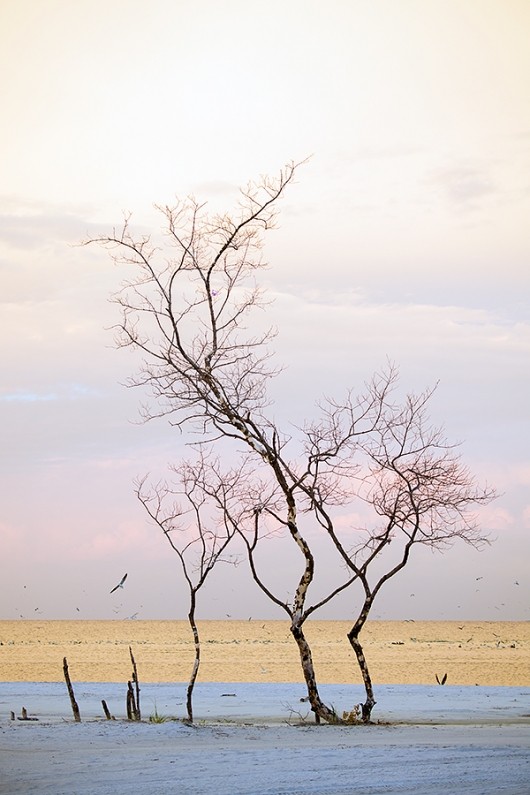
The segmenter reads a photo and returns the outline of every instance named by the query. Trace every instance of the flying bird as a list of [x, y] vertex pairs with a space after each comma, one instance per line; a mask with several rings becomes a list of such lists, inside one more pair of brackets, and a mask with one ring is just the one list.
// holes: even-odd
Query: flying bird
[[447, 673], [445, 673], [441, 680], [441, 682], [437, 674], [435, 674], [437, 683], [440, 685], [445, 685], [445, 684], [447, 680]]
[[125, 581], [128, 576], [126, 572], [119, 584], [113, 588], [110, 592], [110, 594], [114, 593], [118, 588], [123, 588], [124, 584]]

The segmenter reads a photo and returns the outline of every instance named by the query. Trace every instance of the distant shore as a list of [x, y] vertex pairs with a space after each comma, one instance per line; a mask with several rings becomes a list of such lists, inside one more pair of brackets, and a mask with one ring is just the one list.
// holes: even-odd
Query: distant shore
[[[0, 621], [0, 677], [3, 681], [52, 682], [62, 680], [62, 657], [68, 658], [72, 679], [87, 682], [124, 682], [131, 676], [128, 646], [132, 648], [138, 665], [140, 679], [145, 682], [174, 682], [187, 680], [193, 659], [193, 645], [187, 621], [27, 621]], [[366, 626], [361, 637], [374, 682], [389, 684], [435, 684], [437, 673], [440, 678], [447, 673], [447, 683], [453, 685], [530, 686], [530, 622], [370, 621]], [[288, 622], [263, 620], [241, 621], [199, 621], [202, 644], [202, 659], [199, 680], [213, 682], [300, 682], [302, 678], [297, 648], [290, 634]], [[309, 621], [305, 627], [312, 647], [318, 681], [322, 683], [355, 684], [361, 681], [355, 658], [345, 635], [352, 624], [344, 621]]]

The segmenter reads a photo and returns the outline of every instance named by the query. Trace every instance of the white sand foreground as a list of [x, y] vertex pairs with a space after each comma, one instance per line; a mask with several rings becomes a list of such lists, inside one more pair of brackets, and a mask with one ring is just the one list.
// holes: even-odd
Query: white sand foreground
[[[157, 713], [183, 717], [185, 685], [164, 683], [142, 686], [142, 724], [122, 720], [125, 709], [124, 685], [120, 683], [74, 683], [83, 723], [73, 723], [65, 686], [60, 683], [15, 683], [0, 683], [0, 793], [7, 795], [186, 795], [211, 792], [215, 795], [349, 795], [381, 795], [385, 793], [436, 795], [443, 793], [530, 795], [530, 688], [399, 685], [377, 686], [374, 719], [383, 723], [370, 726], [315, 726], [299, 698], [305, 695], [301, 684], [199, 683], [195, 700], [197, 726], [190, 727], [177, 720], [157, 725], [147, 722], [156, 702]], [[357, 685], [322, 685], [322, 697], [341, 711], [361, 701], [362, 689]], [[23, 706], [40, 720], [34, 722], [10, 721], [10, 709], [20, 715]], [[102, 720], [101, 698], [105, 698], [117, 721]], [[303, 723], [292, 709], [308, 717]]]

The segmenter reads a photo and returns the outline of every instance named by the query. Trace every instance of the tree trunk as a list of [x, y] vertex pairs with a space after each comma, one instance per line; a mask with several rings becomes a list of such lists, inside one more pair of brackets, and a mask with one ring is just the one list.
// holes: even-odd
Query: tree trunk
[[297, 624], [291, 624], [290, 630], [299, 648], [301, 663], [308, 691], [309, 700], [311, 705], [311, 709], [315, 714], [315, 718], [318, 723], [321, 718], [329, 723], [341, 723], [342, 721], [334, 710], [329, 709], [321, 700], [318, 691], [310, 647], [305, 637], [301, 626]]
[[356, 656], [363, 679], [366, 695], [366, 701], [362, 706], [362, 719], [365, 724], [371, 722], [371, 714], [376, 702], [374, 697], [371, 679], [363, 650], [358, 638], [360, 632], [366, 621], [371, 605], [371, 600], [366, 600], [359, 617], [350, 631], [347, 636]]
[[193, 720], [192, 695], [200, 664], [200, 642], [199, 635], [195, 620], [195, 592], [191, 592], [190, 609], [188, 616], [188, 619], [193, 633], [195, 649], [195, 658], [191, 676], [190, 679], [187, 690], [187, 709], [188, 719], [192, 724]]

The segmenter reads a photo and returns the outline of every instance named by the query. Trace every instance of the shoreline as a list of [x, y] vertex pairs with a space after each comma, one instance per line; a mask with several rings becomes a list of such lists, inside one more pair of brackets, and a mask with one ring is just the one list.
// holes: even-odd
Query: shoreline
[[[74, 621], [62, 620], [0, 621], [0, 680], [12, 682], [57, 682], [63, 680], [62, 659], [67, 656], [72, 681], [97, 682], [118, 682], [130, 679], [130, 645], [137, 661], [140, 682], [186, 682], [193, 663], [194, 647], [188, 623], [184, 620], [116, 620], [94, 621], [79, 619]], [[452, 622], [372, 621], [362, 630], [361, 639], [374, 684], [428, 685], [447, 674], [448, 685], [513, 686], [530, 686], [530, 622]], [[286, 621], [213, 621], [198, 621], [201, 638], [201, 663], [199, 682], [302, 682], [302, 675], [298, 651]], [[354, 653], [346, 638], [350, 622], [313, 620], [306, 623], [306, 633], [312, 649], [317, 681], [332, 684], [361, 684], [361, 679]]]
[[[530, 727], [530, 688], [500, 686], [496, 687], [409, 685], [375, 685], [376, 706], [373, 717], [375, 723], [390, 725], [523, 725]], [[304, 683], [198, 682], [194, 690], [194, 718], [199, 724], [276, 725], [284, 723], [314, 725], [313, 716], [306, 701], [307, 692]], [[0, 719], [4, 726], [12, 710], [19, 718], [24, 707], [30, 717], [36, 717], [41, 726], [74, 721], [65, 682], [0, 682]], [[72, 682], [82, 722], [100, 721], [107, 724], [102, 705], [103, 698], [115, 720], [127, 722], [126, 700], [127, 682], [77, 682]], [[142, 719], [146, 722], [157, 713], [177, 722], [186, 720], [186, 682], [140, 683]], [[364, 686], [357, 684], [322, 684], [318, 685], [321, 697], [326, 703], [335, 705], [339, 716], [365, 699]]]
[[[465, 791], [466, 795], [527, 795], [530, 740], [530, 688], [404, 685], [375, 687], [377, 703], [372, 725], [316, 725], [300, 697], [306, 695], [302, 684], [198, 683], [194, 700], [195, 724], [187, 725], [182, 719], [185, 714], [185, 686], [166, 683], [141, 685], [142, 722], [125, 720], [126, 683], [73, 683], [83, 722], [74, 723], [65, 683], [11, 683], [0, 683], [0, 792], [9, 795], [151, 795], [195, 795], [214, 791], [216, 795], [299, 794], [330, 795], [381, 795], [388, 792], [440, 795]], [[321, 696], [340, 711], [351, 709], [364, 694], [360, 685], [321, 685]], [[19, 715], [23, 705], [38, 722], [10, 721], [9, 708]], [[163, 723], [148, 722], [155, 712], [177, 718]], [[100, 698], [105, 698], [115, 721], [103, 718]]]

